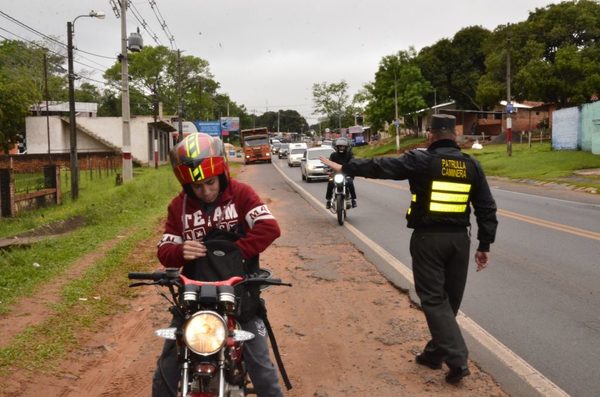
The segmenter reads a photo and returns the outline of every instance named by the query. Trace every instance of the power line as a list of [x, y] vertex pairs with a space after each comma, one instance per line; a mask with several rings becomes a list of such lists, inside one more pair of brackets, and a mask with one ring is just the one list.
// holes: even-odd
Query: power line
[[[0, 11], [0, 15], [6, 19], [31, 32], [59, 45], [66, 48], [68, 46], [59, 40], [47, 35], [28, 25], [9, 15], [2, 11]], [[114, 57], [110, 57], [81, 50], [76, 49], [76, 50], [87, 53], [86, 54], [102, 58], [110, 59], [114, 59]]]
[[161, 13], [155, 0], [148, 0], [150, 6], [154, 13], [160, 25], [168, 39], [170, 43], [172, 50], [177, 48], [174, 37], [169, 28], [164, 18]]
[[159, 40], [157, 35], [149, 26], [137, 8], [134, 3], [129, 3], [131, 7], [131, 11], [134, 16], [142, 26], [145, 31], [149, 34], [156, 44], [161, 45], [163, 45], [162, 44]]

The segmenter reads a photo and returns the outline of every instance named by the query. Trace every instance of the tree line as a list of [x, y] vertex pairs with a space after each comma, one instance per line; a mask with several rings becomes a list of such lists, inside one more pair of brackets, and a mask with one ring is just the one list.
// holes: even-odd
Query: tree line
[[[272, 131], [282, 131], [301, 132], [309, 129], [306, 120], [296, 110], [282, 110], [278, 112], [267, 112], [261, 115], [250, 114], [245, 107], [234, 102], [227, 94], [219, 92], [220, 84], [210, 72], [208, 61], [195, 56], [183, 55], [164, 46], [146, 46], [141, 51], [128, 55], [129, 70], [130, 110], [133, 115], [153, 115], [157, 110], [157, 104], [162, 102], [164, 115], [178, 115], [180, 105], [185, 120], [216, 120], [225, 116], [240, 117], [240, 128], [251, 128], [255, 126], [266, 126]], [[5, 40], [0, 43], [0, 149], [7, 150], [23, 138], [25, 127], [25, 117], [31, 113], [30, 106], [39, 105], [45, 108], [44, 101], [68, 102], [68, 80], [64, 50], [50, 48], [53, 43], [35, 43], [16, 40]], [[83, 71], [77, 78], [81, 82], [75, 90], [75, 101], [98, 103], [98, 116], [121, 116], [122, 109], [121, 94], [121, 62], [117, 59], [114, 64], [103, 72], [104, 84], [100, 89]]]
[[[461, 29], [451, 38], [443, 38], [417, 52], [413, 47], [382, 58], [374, 78], [350, 99], [346, 81], [313, 84], [313, 98], [315, 113], [324, 116], [323, 126], [337, 128], [341, 119], [343, 126], [353, 125], [356, 113], [364, 114], [366, 122], [376, 131], [395, 120], [396, 104], [399, 116], [406, 116], [418, 110], [452, 100], [459, 109], [489, 111], [501, 101], [507, 99], [507, 81], [511, 82], [511, 100], [518, 101], [528, 100], [554, 104], [559, 108], [574, 106], [596, 100], [600, 94], [600, 4], [590, 0], [577, 0], [553, 4], [530, 12], [527, 20], [514, 24], [501, 25], [491, 31], [479, 26], [472, 26]], [[406, 126], [412, 127], [413, 118], [405, 117]]]

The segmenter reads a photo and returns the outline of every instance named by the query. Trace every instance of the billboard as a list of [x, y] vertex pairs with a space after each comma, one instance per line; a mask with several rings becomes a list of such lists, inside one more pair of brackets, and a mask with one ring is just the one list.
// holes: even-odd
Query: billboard
[[206, 133], [212, 136], [221, 137], [221, 123], [218, 121], [203, 121], [197, 120], [192, 122], [196, 127], [199, 133], [200, 132]]
[[220, 119], [221, 127], [221, 131], [223, 136], [228, 136], [230, 132], [240, 131], [239, 130], [240, 121], [239, 123], [239, 117], [221, 117]]

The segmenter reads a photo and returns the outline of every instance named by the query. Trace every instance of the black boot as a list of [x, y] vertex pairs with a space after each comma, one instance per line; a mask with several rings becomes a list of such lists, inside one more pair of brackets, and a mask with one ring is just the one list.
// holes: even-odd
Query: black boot
[[351, 200], [352, 208], [356, 208], [357, 206], [356, 199], [353, 199]]
[[326, 205], [326, 209], [331, 209], [331, 201], [328, 199], [327, 198]]

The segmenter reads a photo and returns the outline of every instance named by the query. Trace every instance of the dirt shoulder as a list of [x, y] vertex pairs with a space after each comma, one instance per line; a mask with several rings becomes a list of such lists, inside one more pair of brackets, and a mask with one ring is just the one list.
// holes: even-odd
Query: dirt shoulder
[[[414, 364], [414, 355], [426, 342], [428, 333], [422, 312], [412, 305], [406, 294], [393, 287], [355, 247], [337, 232], [335, 224], [301, 198], [282, 179], [268, 180], [258, 174], [268, 164], [241, 168], [238, 178], [254, 185], [281, 224], [282, 235], [262, 256], [262, 266], [270, 269], [279, 277], [292, 283], [293, 288], [271, 287], [263, 294], [268, 304], [269, 314], [287, 370], [295, 387], [285, 395], [290, 397], [377, 396], [500, 396], [506, 395], [491, 377], [471, 363], [472, 374], [460, 386], [450, 386], [444, 382], [444, 371], [434, 371]], [[163, 342], [153, 335], [153, 330], [166, 325], [170, 317], [162, 300], [153, 288], [139, 289], [118, 315], [101, 320], [96, 331], [81, 336], [80, 343], [56, 368], [42, 374], [25, 371], [15, 371], [2, 379], [2, 396], [38, 396], [41, 389], [46, 396], [148, 396], [156, 359]], [[155, 237], [139, 245], [132, 254], [142, 261], [152, 262], [155, 252], [155, 244], [161, 233], [157, 229]]]

